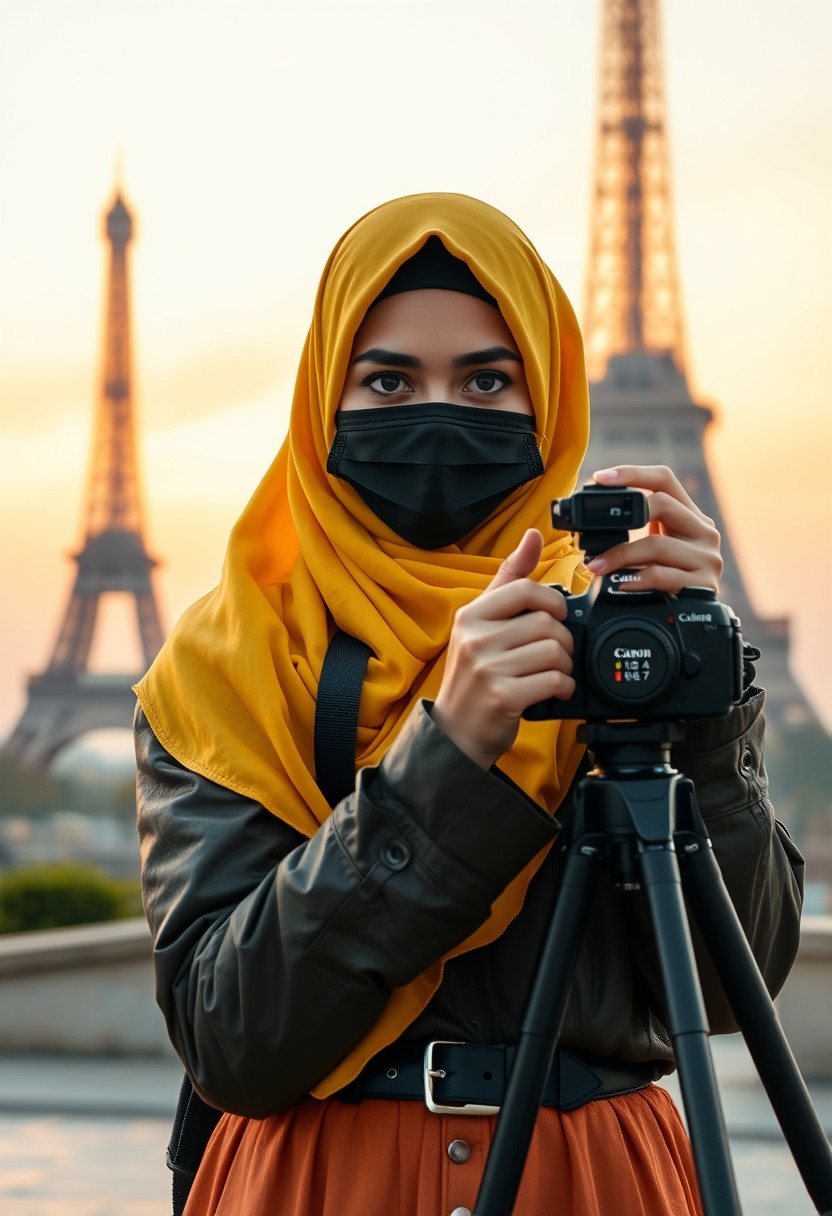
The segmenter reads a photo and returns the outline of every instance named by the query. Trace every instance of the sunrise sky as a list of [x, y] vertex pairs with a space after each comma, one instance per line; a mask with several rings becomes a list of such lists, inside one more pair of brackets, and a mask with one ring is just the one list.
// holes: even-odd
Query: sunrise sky
[[[320, 271], [334, 241], [364, 210], [399, 194], [432, 189], [474, 193], [504, 210], [526, 230], [582, 311], [592, 167], [600, 4], [593, 0], [295, 0], [0, 0], [0, 408], [2, 415], [0, 538], [4, 566], [0, 645], [0, 738], [23, 709], [25, 676], [47, 663], [72, 581], [68, 553], [78, 548], [99, 354], [105, 261], [101, 222], [118, 180], [138, 222], [132, 258], [134, 356], [149, 546], [163, 561], [157, 588], [167, 624], [217, 580], [228, 531], [282, 438], [297, 361]], [[693, 391], [719, 410], [709, 455], [747, 583], [760, 612], [792, 616], [794, 670], [828, 726], [832, 727], [832, 579], [829, 572], [832, 459], [832, 71], [832, 4], [827, 0], [665, 0], [662, 12], [677, 242]], [[128, 670], [138, 663], [135, 638], [114, 601], [97, 636], [96, 663]]]

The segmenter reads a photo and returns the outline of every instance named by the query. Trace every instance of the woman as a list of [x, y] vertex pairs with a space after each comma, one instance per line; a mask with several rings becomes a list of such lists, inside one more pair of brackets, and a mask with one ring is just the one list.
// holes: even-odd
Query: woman
[[[572, 785], [583, 759], [574, 721], [523, 721], [524, 708], [547, 697], [567, 698], [575, 687], [563, 596], [550, 583], [582, 591], [589, 579], [571, 539], [548, 528], [550, 499], [571, 493], [588, 438], [588, 398], [579, 329], [563, 291], [526, 238], [504, 215], [463, 195], [425, 195], [396, 200], [366, 215], [339, 242], [325, 269], [300, 367], [287, 440], [231, 535], [221, 586], [187, 612], [138, 690], [137, 743], [145, 905], [153, 934], [158, 996], [173, 1041], [199, 1093], [223, 1112], [190, 1195], [187, 1214], [280, 1212], [282, 1216], [436, 1216], [472, 1209], [494, 1123], [490, 1116], [431, 1112], [420, 1099], [424, 1048], [435, 1040], [463, 1042], [443, 1071], [472, 1069], [472, 1100], [495, 1106], [500, 1100], [506, 1045], [517, 1040], [525, 997], [558, 882], [551, 844], [569, 817]], [[696, 1213], [696, 1187], [684, 1131], [667, 1092], [649, 1083], [673, 1067], [650, 943], [638, 916], [609, 889], [595, 899], [561, 1041], [570, 1068], [593, 1078], [593, 1100], [554, 1085], [540, 1113], [516, 1211], [600, 1214]], [[693, 780], [733, 899], [772, 992], [783, 983], [797, 949], [800, 860], [770, 814], [762, 762], [762, 693], [751, 688], [726, 718], [691, 725], [677, 762]], [[622, 467], [595, 478], [650, 491], [651, 534], [608, 552], [593, 568], [639, 567], [641, 587], [718, 586], [720, 538], [668, 469]], [[336, 630], [370, 647], [355, 742], [356, 789], [331, 810], [317, 784], [313, 740], [320, 673]], [[724, 1001], [705, 978], [712, 1030], [733, 1029]]]

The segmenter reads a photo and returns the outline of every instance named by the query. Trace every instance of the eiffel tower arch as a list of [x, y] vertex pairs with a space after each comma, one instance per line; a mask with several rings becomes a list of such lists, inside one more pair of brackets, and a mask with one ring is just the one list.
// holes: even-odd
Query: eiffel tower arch
[[162, 644], [163, 629], [151, 578], [156, 562], [148, 553], [144, 538], [131, 381], [128, 251], [134, 220], [118, 192], [105, 218], [105, 234], [110, 246], [103, 355], [85, 512], [85, 537], [80, 551], [73, 556], [77, 572], [60, 625], [57, 640], [46, 670], [28, 679], [26, 707], [7, 741], [6, 750], [34, 768], [45, 768], [71, 742], [94, 729], [131, 727], [135, 699], [131, 689], [142, 672], [93, 673], [88, 666], [103, 596], [116, 592], [133, 599], [143, 662], [149, 666]]
[[589, 480], [594, 470], [625, 463], [666, 465], [672, 468], [703, 511], [713, 519], [721, 535], [725, 567], [719, 595], [741, 618], [743, 637], [760, 648], [759, 679], [767, 691], [767, 719], [774, 727], [819, 721], [789, 667], [789, 620], [759, 616], [749, 598], [706, 460], [705, 435], [715, 416], [711, 407], [693, 400], [687, 381], [683, 315], [676, 263], [663, 87], [659, 0], [603, 0], [596, 150], [584, 324], [591, 403], [591, 439], [580, 480]]

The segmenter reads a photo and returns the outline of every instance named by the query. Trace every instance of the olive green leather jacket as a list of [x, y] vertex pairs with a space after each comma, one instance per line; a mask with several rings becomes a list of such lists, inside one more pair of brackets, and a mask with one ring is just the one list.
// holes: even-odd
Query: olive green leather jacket
[[[185, 769], [157, 742], [140, 708], [137, 712], [138, 808], [144, 905], [153, 937], [157, 995], [173, 1043], [200, 1096], [222, 1109], [260, 1119], [290, 1106], [333, 1069], [377, 1019], [392, 989], [405, 984], [471, 934], [486, 918], [493, 900], [517, 872], [569, 822], [572, 790], [553, 820], [497, 770], [475, 766], [432, 721], [429, 704], [419, 705], [379, 767], [361, 770], [355, 788], [309, 840], [257, 804]], [[673, 763], [695, 782], [700, 807], [727, 885], [770, 992], [779, 991], [797, 954], [803, 859], [771, 811], [763, 762], [763, 692], [753, 691], [724, 718], [687, 724], [685, 742], [673, 747]], [[640, 893], [621, 893], [604, 879], [596, 886], [560, 1044], [627, 1060], [654, 1061], [657, 1077], [673, 1068], [651, 931]], [[496, 942], [448, 962], [441, 988], [403, 1037], [414, 1042], [447, 1039], [484, 1043], [516, 1042], [525, 1001], [558, 886], [558, 850], [551, 850], [531, 885], [521, 912]], [[737, 1028], [706, 959], [700, 967], [711, 1030], [717, 1034]]]

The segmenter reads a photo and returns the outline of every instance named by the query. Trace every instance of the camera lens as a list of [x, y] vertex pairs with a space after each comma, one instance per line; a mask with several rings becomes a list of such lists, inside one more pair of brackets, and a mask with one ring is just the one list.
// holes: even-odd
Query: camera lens
[[642, 707], [664, 696], [678, 679], [681, 666], [681, 653], [675, 637], [658, 623], [632, 618], [608, 622], [592, 639], [587, 658], [588, 675], [599, 695], [624, 709], [630, 706]]

